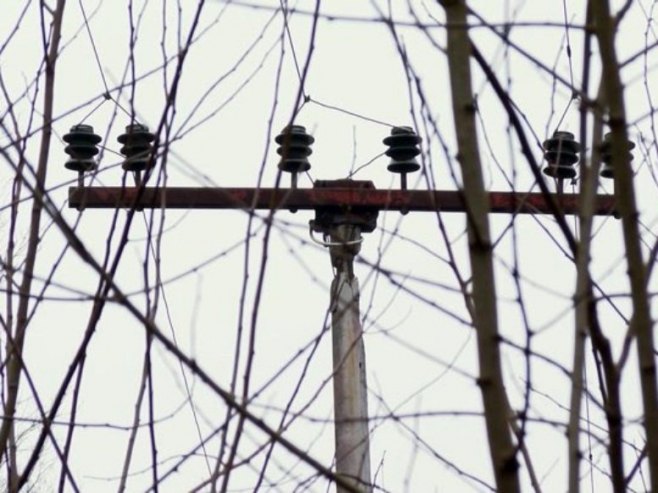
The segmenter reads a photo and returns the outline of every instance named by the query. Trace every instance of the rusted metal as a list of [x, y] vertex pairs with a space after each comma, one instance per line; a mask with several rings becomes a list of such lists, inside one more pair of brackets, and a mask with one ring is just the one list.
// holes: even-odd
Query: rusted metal
[[[379, 210], [377, 208], [356, 206], [352, 205], [328, 206], [315, 207], [315, 219], [310, 221], [311, 229], [316, 232], [320, 232], [326, 235], [330, 231], [334, 228], [341, 225], [348, 225], [357, 226], [361, 232], [373, 232], [376, 228]], [[371, 181], [341, 180], [318, 180], [314, 182], [314, 189], [325, 189], [348, 188], [356, 189], [363, 193], [367, 193], [375, 190], [374, 185]]]
[[[71, 187], [69, 191], [69, 206], [75, 208], [135, 208], [224, 209], [275, 209], [314, 210], [325, 207], [373, 209], [379, 211], [421, 211], [464, 212], [465, 208], [461, 191], [389, 190], [380, 190], [372, 188], [356, 188], [334, 187], [306, 189], [272, 188], [203, 188], [187, 187], [145, 188], [141, 190], [136, 187]], [[545, 195], [539, 193], [494, 192], [489, 193], [491, 213], [545, 214], [552, 212]], [[579, 209], [579, 194], [563, 194], [551, 196], [565, 215], [577, 214]], [[614, 195], [598, 195], [595, 200], [594, 215], [613, 215], [615, 211]]]

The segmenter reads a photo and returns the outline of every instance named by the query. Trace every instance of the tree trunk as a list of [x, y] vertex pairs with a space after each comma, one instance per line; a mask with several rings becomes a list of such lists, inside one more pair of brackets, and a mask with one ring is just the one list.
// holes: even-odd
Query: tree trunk
[[[475, 103], [473, 98], [469, 60], [471, 51], [468, 30], [461, 28], [449, 29], [447, 49], [452, 95], [453, 110], [458, 147], [458, 157], [463, 179], [468, 228], [469, 247], [473, 286], [474, 320], [477, 337], [479, 364], [479, 385], [482, 393], [486, 426], [497, 491], [503, 493], [520, 491], [516, 453], [506, 411], [506, 396], [501, 368], [497, 319], [496, 295], [493, 264], [493, 251], [488, 222], [489, 205], [483, 181], [477, 138], [475, 115]], [[464, 0], [441, 0], [446, 12], [448, 25], [461, 26], [467, 23], [467, 6]]]
[[612, 166], [614, 170], [615, 190], [617, 210], [621, 218], [633, 307], [632, 329], [637, 339], [638, 358], [644, 410], [644, 422], [646, 435], [649, 467], [651, 479], [651, 491], [658, 491], [658, 406], [652, 325], [646, 281], [646, 268], [642, 256], [638, 219], [633, 180], [633, 171], [630, 165], [627, 146], [628, 138], [623, 86], [620, 78], [619, 65], [614, 45], [615, 23], [610, 14], [610, 8], [607, 0], [597, 0], [590, 3], [594, 20], [596, 34], [600, 49], [605, 97], [609, 113], [608, 122], [612, 133], [611, 144]]

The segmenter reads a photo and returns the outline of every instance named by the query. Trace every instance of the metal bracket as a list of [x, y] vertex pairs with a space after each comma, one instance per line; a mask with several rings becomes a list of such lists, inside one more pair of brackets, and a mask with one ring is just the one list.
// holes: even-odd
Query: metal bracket
[[[313, 232], [321, 233], [325, 240], [323, 244], [329, 247], [332, 265], [337, 271], [346, 271], [351, 278], [353, 274], [353, 260], [360, 250], [362, 240], [361, 233], [373, 232], [377, 223], [378, 210], [371, 208], [345, 205], [340, 207], [332, 206], [324, 206], [315, 208], [315, 219], [310, 221], [311, 238]], [[346, 179], [344, 180], [319, 180], [314, 183], [314, 189], [341, 190], [350, 189], [356, 195], [367, 194], [376, 188], [371, 181], [358, 181]]]
[[[330, 235], [332, 230], [338, 226], [345, 225], [358, 226], [362, 232], [370, 232], [375, 231], [378, 214], [378, 208], [347, 205], [342, 206], [323, 206], [315, 208], [315, 219], [310, 222], [310, 227], [312, 231], [321, 233], [325, 235]], [[360, 181], [345, 179], [339, 180], [316, 180], [314, 184], [314, 189], [324, 189], [328, 194], [333, 190], [344, 193], [347, 188], [355, 196], [366, 194], [376, 189], [372, 181]]]

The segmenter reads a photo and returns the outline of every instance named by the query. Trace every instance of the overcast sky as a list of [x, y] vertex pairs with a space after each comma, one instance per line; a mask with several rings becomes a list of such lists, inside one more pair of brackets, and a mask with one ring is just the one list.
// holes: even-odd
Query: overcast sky
[[[167, 160], [159, 163], [157, 178], [172, 186], [274, 186], [277, 172], [274, 137], [291, 119], [299, 93], [304, 102], [295, 119], [315, 137], [310, 173], [300, 178], [300, 187], [312, 187], [312, 180], [346, 178], [372, 180], [378, 188], [398, 187], [398, 179], [387, 172], [382, 140], [394, 125], [411, 125], [423, 138], [422, 171], [410, 177], [410, 188], [456, 189], [460, 185], [446, 60], [444, 14], [436, 2], [366, 1], [323, 2], [304, 87], [299, 84], [311, 44], [314, 2], [298, 2], [286, 23], [279, 2], [205, 2], [180, 77]], [[328, 332], [329, 287], [333, 274], [327, 249], [312, 242], [307, 228], [311, 213], [278, 211], [271, 234], [260, 303], [255, 298], [263, 257], [264, 212], [250, 225], [244, 211], [145, 211], [135, 216], [116, 282], [141, 310], [148, 305], [144, 287], [162, 283], [155, 323], [226, 390], [230, 386], [240, 325], [248, 331], [257, 312], [251, 410], [276, 429], [293, 393], [292, 414], [299, 413], [284, 436], [328, 466], [332, 463], [333, 445], [330, 338]], [[469, 267], [464, 218], [460, 214], [381, 213], [376, 231], [365, 236], [357, 271], [361, 283], [371, 421], [371, 462], [376, 485], [383, 491], [488, 491], [493, 482], [477, 384], [476, 346], [455, 272], [468, 281]], [[88, 184], [117, 187], [122, 182], [118, 137], [132, 117], [154, 129], [161, 123], [169, 89], [196, 13], [197, 2], [137, 2], [67, 2], [56, 84], [55, 112], [47, 182], [52, 198], [85, 245], [101, 261], [109, 244], [114, 254], [127, 214], [110, 210], [77, 211], [67, 207], [67, 187], [76, 177], [66, 169], [63, 137], [75, 123], [89, 123], [103, 138], [98, 172]], [[532, 387], [527, 443], [545, 492], [566, 489], [566, 442], [564, 434], [570, 387], [566, 373], [572, 363], [574, 265], [551, 217], [492, 215], [501, 331], [508, 340], [525, 345], [524, 314], [533, 332]], [[470, 33], [519, 108], [537, 159], [541, 158], [540, 143], [558, 129], [578, 133], [579, 104], [565, 82], [581, 87], [585, 2], [506, 2], [469, 2], [489, 27], [473, 16]], [[145, 330], [122, 306], [109, 302], [88, 349], [78, 406], [77, 427], [69, 466], [81, 491], [117, 491], [144, 364]], [[24, 359], [40, 399], [49, 406], [78, 347], [89, 317], [98, 276], [69, 249], [62, 234], [45, 220], [36, 273], [38, 287], [56, 266], [53, 280], [30, 325]], [[161, 491], [187, 491], [205, 481], [219, 451], [218, 435], [201, 448], [197, 445], [225, 422], [227, 409], [220, 398], [157, 343], [152, 347], [153, 407], [161, 477], [192, 453], [161, 485]], [[1, 45], [15, 27], [19, 28], [0, 53], [3, 88], [0, 115], [12, 100], [22, 133], [32, 126], [26, 154], [35, 162], [40, 138], [39, 124], [29, 122], [34, 79], [42, 59], [39, 12], [33, 1], [19, 24], [24, 2], [8, 2], [0, 19]], [[651, 161], [657, 155], [650, 111], [656, 59], [653, 51], [624, 67], [630, 138], [635, 139], [638, 195], [648, 249], [656, 238], [655, 183]], [[481, 150], [487, 187], [492, 190], [536, 191], [532, 176], [508, 127], [506, 115], [481, 72], [474, 68]], [[620, 223], [610, 217], [596, 220], [592, 273], [611, 302], [599, 304], [601, 319], [618, 350], [629, 312]], [[327, 491], [329, 484], [296, 458], [276, 446], [261, 491]], [[652, 1], [635, 2], [620, 27], [617, 46], [622, 62], [657, 40], [653, 29], [646, 29]], [[150, 432], [141, 424], [126, 491], [144, 491], [152, 484]], [[528, 376], [522, 352], [504, 345], [504, 370], [512, 407], [521, 408]], [[624, 407], [628, 443], [642, 448], [642, 428], [631, 423], [642, 414], [633, 362], [625, 380]], [[590, 449], [594, 466], [583, 464], [584, 486], [608, 492], [606, 450], [594, 439]], [[265, 455], [263, 451], [232, 475], [228, 491], [251, 491]], [[58, 482], [60, 467], [53, 448], [46, 448], [39, 468], [42, 492]], [[266, 441], [262, 433], [247, 425], [237, 458], [244, 461]], [[24, 381], [19, 400], [20, 417], [39, 418], [32, 393]], [[9, 202], [13, 170], [5, 165], [0, 172], [3, 206]], [[592, 403], [590, 433], [605, 436], [601, 411]], [[19, 249], [24, 247], [30, 216], [25, 208], [18, 225]], [[28, 456], [35, 434], [26, 423], [21, 458]], [[599, 83], [598, 61], [594, 61], [590, 97], [594, 97]], [[243, 340], [237, 391], [240, 395], [246, 355]], [[600, 399], [591, 361], [588, 389]], [[0, 231], [7, 232], [8, 210], [0, 211]], [[70, 391], [59, 418], [65, 423], [71, 404]], [[522, 304], [513, 274], [515, 262], [519, 268]], [[64, 443], [67, 427], [57, 426], [55, 435]], [[394, 31], [380, 18], [391, 15], [396, 22]], [[147, 400], [141, 411], [142, 424], [149, 419]], [[612, 192], [610, 182], [601, 184], [600, 193]], [[3, 129], [0, 146], [12, 140]], [[628, 464], [637, 452], [628, 445]], [[501, 39], [506, 28], [512, 46]], [[576, 27], [564, 28], [565, 17]]]

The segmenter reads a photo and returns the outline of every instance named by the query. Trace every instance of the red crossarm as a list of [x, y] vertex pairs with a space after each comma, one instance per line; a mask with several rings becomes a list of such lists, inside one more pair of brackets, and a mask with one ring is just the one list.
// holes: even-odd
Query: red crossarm
[[[69, 206], [77, 209], [94, 208], [154, 208], [201, 209], [271, 209], [314, 210], [325, 207], [369, 209], [399, 211], [425, 211], [464, 212], [465, 208], [461, 193], [457, 191], [389, 190], [363, 188], [320, 188], [304, 189], [180, 187], [155, 188], [119, 187], [71, 187], [69, 191]], [[553, 210], [542, 193], [493, 192], [489, 193], [491, 213], [514, 213], [547, 214]], [[577, 214], [579, 210], [579, 194], [563, 194], [552, 196], [563, 214]], [[598, 195], [594, 209], [596, 215], [614, 215], [614, 195]]]

